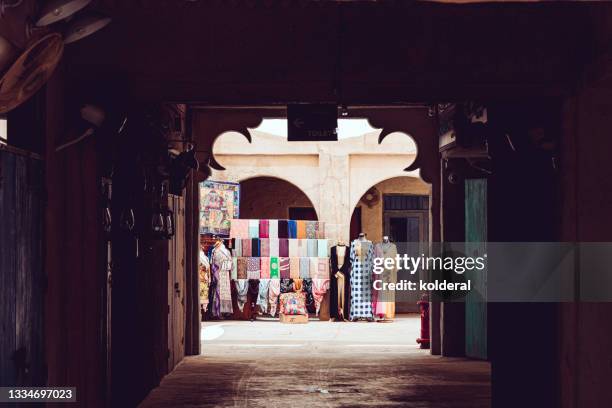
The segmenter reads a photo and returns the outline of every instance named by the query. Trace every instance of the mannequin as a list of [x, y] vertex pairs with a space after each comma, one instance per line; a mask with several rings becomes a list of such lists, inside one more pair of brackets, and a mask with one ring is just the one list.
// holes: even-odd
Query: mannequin
[[[392, 291], [373, 291], [373, 298], [374, 315], [380, 319], [379, 321], [384, 322], [392, 321], [395, 315], [395, 293]], [[384, 236], [382, 242], [375, 245], [374, 252], [376, 258], [395, 258], [397, 254], [397, 249], [395, 244], [390, 240], [388, 236]], [[383, 272], [378, 278], [387, 283], [395, 283], [397, 280], [397, 271], [395, 263], [391, 263], [394, 265], [390, 268], [385, 268]]]
[[372, 275], [374, 252], [374, 248], [371, 241], [367, 239], [366, 234], [362, 232], [351, 244], [350, 253], [351, 268], [350, 277], [350, 290], [351, 294], [350, 305], [350, 320], [353, 321], [363, 318], [373, 322], [372, 299]]
[[350, 269], [349, 248], [343, 240], [338, 240], [336, 245], [330, 249], [330, 316], [337, 321], [342, 321], [348, 319], [349, 311], [349, 301], [350, 285], [349, 281]]

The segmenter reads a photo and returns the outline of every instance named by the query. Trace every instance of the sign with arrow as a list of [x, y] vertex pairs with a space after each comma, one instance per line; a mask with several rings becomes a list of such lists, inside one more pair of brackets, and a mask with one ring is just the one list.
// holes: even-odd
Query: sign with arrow
[[338, 124], [337, 119], [338, 109], [336, 104], [292, 104], [287, 106], [288, 141], [337, 141], [337, 128]]

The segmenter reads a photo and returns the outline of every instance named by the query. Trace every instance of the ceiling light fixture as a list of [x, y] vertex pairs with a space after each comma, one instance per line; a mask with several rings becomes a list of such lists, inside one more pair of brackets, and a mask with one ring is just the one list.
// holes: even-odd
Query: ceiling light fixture
[[103, 28], [111, 22], [111, 18], [109, 17], [98, 15], [93, 15], [89, 15], [79, 16], [69, 24], [64, 37], [64, 43], [67, 44], [75, 42], [84, 38], [98, 31]]
[[68, 18], [88, 5], [93, 0], [50, 0], [43, 7], [39, 19], [36, 23], [36, 26], [46, 26]]

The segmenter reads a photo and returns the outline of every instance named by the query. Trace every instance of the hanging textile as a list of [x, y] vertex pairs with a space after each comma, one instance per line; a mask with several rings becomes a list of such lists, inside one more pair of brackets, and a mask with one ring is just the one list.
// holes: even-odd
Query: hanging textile
[[317, 257], [318, 253], [317, 239], [307, 239], [307, 256], [310, 257]]
[[232, 219], [231, 221], [230, 234], [230, 238], [237, 238], [244, 239], [249, 238], [249, 227], [248, 220], [240, 219]]
[[266, 238], [262, 239], [260, 239], [260, 256], [263, 257], [269, 257], [270, 255], [270, 239]]
[[284, 279], [290, 278], [290, 258], [286, 257], [280, 257], [279, 260], [279, 265], [280, 277], [281, 279], [286, 278]]
[[[395, 315], [395, 292], [391, 291], [373, 290], [373, 301], [374, 315], [380, 318], [389, 319], [393, 319]], [[377, 243], [374, 248], [374, 256], [377, 258], [381, 258], [385, 259], [389, 258], [394, 259], [397, 254], [397, 248], [395, 244], [391, 242]], [[385, 267], [386, 263], [383, 263], [384, 270], [377, 278], [386, 283], [393, 283], [397, 282], [397, 265], [394, 261], [390, 268]]]
[[350, 275], [351, 296], [350, 319], [365, 318], [373, 318], [372, 307], [372, 273], [374, 250], [371, 241], [356, 239], [351, 243], [350, 256], [352, 269]]
[[235, 238], [234, 241], [234, 245], [233, 254], [235, 257], [239, 257], [243, 256], [242, 253], [242, 239], [238, 238]]
[[297, 221], [293, 220], [288, 220], [288, 238], [297, 238]]
[[316, 273], [314, 277], [312, 278], [317, 279], [329, 279], [329, 259], [325, 257], [326, 258], [316, 258], [317, 260], [317, 264]]
[[225, 246], [221, 241], [212, 248], [211, 257], [214, 271], [216, 270], [215, 274], [218, 279], [218, 292], [215, 294], [218, 299], [218, 305], [215, 300], [213, 313], [215, 317], [220, 317], [221, 314], [227, 313], [231, 314], [233, 310], [232, 305], [230, 275], [233, 263], [230, 251]]
[[317, 278], [318, 272], [318, 258], [314, 257], [309, 257], [309, 277], [312, 279]]
[[293, 280], [289, 278], [285, 278], [280, 280], [280, 294], [285, 293], [292, 292], [294, 291], [293, 284]]
[[263, 219], [259, 221], [259, 238], [269, 238], [269, 220], [268, 220]]
[[252, 243], [252, 239], [243, 239], [241, 240], [242, 250], [242, 256], [244, 257], [248, 257], [252, 256], [252, 249], [251, 251]]
[[211, 275], [210, 267], [210, 263], [203, 250], [199, 250], [199, 292], [200, 304], [203, 309], [205, 309], [208, 307], [210, 280], [210, 273]]
[[303, 279], [306, 279], [310, 277], [310, 262], [308, 257], [300, 257], [299, 262], [300, 262], [299, 267], [299, 277]]
[[230, 278], [234, 280], [237, 279], [238, 279], [237, 268], [238, 258], [234, 257], [233, 259], [232, 257], [232, 268]]
[[291, 279], [293, 280], [293, 290], [296, 292], [301, 292], [303, 288], [303, 280], [299, 278], [295, 279]]
[[247, 300], [247, 295], [249, 287], [248, 284], [248, 280], [244, 279], [240, 279], [235, 281], [236, 286], [237, 298], [237, 305], [240, 312], [243, 312], [244, 306]]
[[288, 220], [278, 220], [278, 238], [289, 238], [288, 224]]
[[258, 257], [250, 257], [248, 258], [247, 259], [247, 279], [259, 279], [260, 277], [260, 258]]
[[259, 306], [263, 314], [267, 314], [268, 310], [268, 295], [270, 280], [268, 279], [259, 279], [259, 288], [257, 300], [257, 306]]
[[323, 300], [325, 294], [329, 288], [329, 279], [312, 279], [312, 291], [315, 304], [316, 314], [319, 314], [321, 304]]
[[315, 221], [306, 221], [306, 238], [309, 239], [316, 239], [316, 226], [317, 222]]
[[288, 256], [291, 257], [298, 257], [299, 255], [299, 243], [298, 239], [289, 239], [288, 242]]
[[284, 257], [288, 257], [289, 255], [289, 240], [287, 239], [281, 239], [283, 238], [279, 239], [279, 256]]
[[249, 256], [255, 257], [259, 257], [260, 255], [260, 240], [257, 238], [252, 238], [251, 241], [251, 255]]
[[331, 276], [330, 285], [330, 316], [341, 320], [349, 318], [350, 308], [349, 298], [350, 292], [350, 285], [349, 278], [351, 269], [350, 258], [350, 248], [345, 245], [336, 245], [330, 249], [330, 272]]
[[328, 240], [326, 239], [318, 239], [317, 242], [317, 256], [320, 257], [328, 257]]
[[259, 220], [249, 220], [249, 238], [258, 238], [259, 236]]
[[312, 279], [303, 279], [302, 282], [303, 287], [303, 291], [306, 295], [306, 306], [309, 313], [316, 313], [316, 307], [313, 294]]
[[269, 220], [269, 238], [272, 239], [279, 238], [278, 233], [278, 220]]
[[237, 279], [247, 279], [247, 258], [245, 257], [239, 257], [241, 258], [237, 258]]
[[200, 184], [200, 193], [199, 234], [217, 235], [228, 236], [232, 234], [232, 220], [239, 217], [239, 197], [240, 186], [236, 183], [222, 182], [207, 180]]
[[275, 316], [277, 310], [278, 298], [280, 294], [280, 279], [270, 279], [269, 283], [269, 287], [268, 296], [270, 308], [270, 315]]
[[269, 250], [269, 256], [271, 257], [275, 256], [279, 256], [279, 239], [277, 238], [270, 238], [269, 245], [270, 249]]
[[302, 221], [301, 220], [297, 221], [297, 238], [300, 239], [305, 239], [306, 237], [306, 221]]
[[260, 260], [260, 264], [261, 268], [260, 275], [261, 279], [269, 279], [270, 277], [270, 258], [268, 257], [261, 257]]
[[317, 222], [316, 227], [316, 238], [319, 239], [324, 239], [325, 237], [325, 223], [323, 222]]
[[290, 257], [290, 267], [289, 265], [290, 273], [290, 278], [295, 279], [300, 277], [300, 258], [298, 257]]
[[277, 257], [270, 257], [270, 278], [273, 279], [275, 278], [278, 279], [280, 278], [279, 269], [280, 271], [279, 258]]
[[308, 251], [307, 240], [305, 239], [298, 239], [298, 256], [301, 257], [307, 257], [308, 255]]

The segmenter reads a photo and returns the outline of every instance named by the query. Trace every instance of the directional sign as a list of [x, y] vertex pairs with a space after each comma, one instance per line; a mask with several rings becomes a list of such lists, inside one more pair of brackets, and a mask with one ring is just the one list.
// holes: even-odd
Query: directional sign
[[336, 104], [293, 104], [287, 106], [287, 114], [288, 136], [288, 141], [337, 141], [337, 114], [338, 110]]

